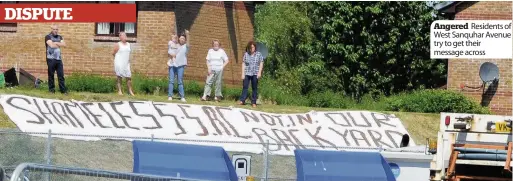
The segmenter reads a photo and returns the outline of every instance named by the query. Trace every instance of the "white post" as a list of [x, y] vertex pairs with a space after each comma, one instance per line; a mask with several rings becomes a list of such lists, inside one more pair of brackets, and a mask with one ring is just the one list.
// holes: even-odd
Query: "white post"
[[[46, 154], [47, 164], [50, 165], [51, 165], [51, 155], [52, 157], [51, 149], [52, 135], [51, 128], [48, 132], [48, 135], [46, 145]], [[46, 172], [48, 173], [45, 173], [46, 177], [46, 181], [50, 181], [50, 173]]]
[[267, 140], [265, 146], [266, 146], [265, 149], [265, 161], [264, 159], [265, 165], [264, 163], [265, 169], [264, 171], [265, 175], [265, 181], [268, 181], [268, 177], [269, 163], [269, 140]]

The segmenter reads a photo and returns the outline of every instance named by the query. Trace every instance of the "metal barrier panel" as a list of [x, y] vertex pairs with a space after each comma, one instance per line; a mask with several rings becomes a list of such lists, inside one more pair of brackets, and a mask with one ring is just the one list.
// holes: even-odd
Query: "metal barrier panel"
[[182, 178], [178, 175], [177, 177], [166, 177], [153, 175], [111, 171], [83, 168], [69, 167], [59, 166], [44, 164], [26, 163], [22, 163], [15, 169], [10, 178], [10, 181], [36, 181], [43, 180], [45, 173], [53, 173], [52, 181], [79, 181], [94, 180], [103, 181], [120, 180], [143, 181], [204, 181], [202, 180]]

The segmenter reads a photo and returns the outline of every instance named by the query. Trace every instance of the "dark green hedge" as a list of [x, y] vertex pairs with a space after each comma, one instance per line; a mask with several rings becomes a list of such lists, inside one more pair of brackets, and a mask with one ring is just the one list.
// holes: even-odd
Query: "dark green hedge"
[[[282, 105], [303, 106], [314, 107], [348, 109], [387, 111], [421, 112], [428, 113], [450, 112], [473, 113], [479, 113], [488, 114], [491, 112], [486, 108], [481, 106], [476, 101], [469, 98], [458, 92], [443, 90], [420, 90], [407, 93], [403, 93], [388, 97], [379, 97], [368, 95], [363, 96], [362, 100], [356, 101], [341, 93], [329, 91], [320, 92], [303, 95], [273, 80], [263, 79], [259, 83], [259, 96], [261, 100], [267, 103]], [[66, 77], [66, 82], [69, 90], [79, 92], [108, 93], [114, 93], [116, 90], [116, 82], [115, 78], [96, 75], [74, 74]], [[134, 91], [138, 94], [167, 95], [168, 83], [167, 78], [151, 78], [139, 75], [133, 75], [133, 85]], [[185, 81], [184, 86], [187, 97], [193, 96], [200, 97], [203, 93], [203, 84], [195, 81]], [[234, 101], [238, 100], [241, 93], [241, 87], [223, 87], [223, 93], [225, 100]], [[126, 89], [125, 81], [122, 88]], [[177, 91], [177, 86], [175, 83], [175, 91]], [[46, 83], [42, 89], [46, 89]]]
[[432, 113], [447, 112], [454, 112], [477, 113], [488, 114], [490, 113], [489, 109], [483, 107], [476, 101], [469, 98], [458, 92], [451, 91], [445, 90], [420, 90], [407, 94], [403, 94], [394, 96], [387, 99], [387, 110], [395, 111], [418, 112]]

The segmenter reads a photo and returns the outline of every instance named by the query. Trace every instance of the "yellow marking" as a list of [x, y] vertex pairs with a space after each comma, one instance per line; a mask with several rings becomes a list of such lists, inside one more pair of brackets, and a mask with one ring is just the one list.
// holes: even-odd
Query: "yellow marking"
[[503, 121], [499, 122], [496, 122], [495, 125], [495, 132], [501, 133], [510, 132], [513, 130], [511, 128], [507, 126], [507, 122]]
[[428, 146], [429, 150], [435, 150], [436, 152], [437, 146], [437, 139], [431, 138], [433, 139], [428, 138]]

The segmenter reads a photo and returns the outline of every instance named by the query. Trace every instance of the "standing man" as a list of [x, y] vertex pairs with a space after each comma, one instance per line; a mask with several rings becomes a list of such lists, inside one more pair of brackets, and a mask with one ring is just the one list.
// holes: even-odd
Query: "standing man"
[[65, 85], [62, 57], [61, 56], [61, 47], [65, 47], [66, 45], [64, 41], [62, 36], [58, 35], [58, 30], [59, 30], [57, 25], [52, 25], [51, 28], [52, 29], [50, 34], [46, 35], [45, 39], [46, 51], [46, 57], [48, 68], [48, 84], [50, 93], [55, 93], [55, 83], [54, 78], [55, 70], [57, 73], [58, 81], [60, 93], [67, 94], [67, 91]]

